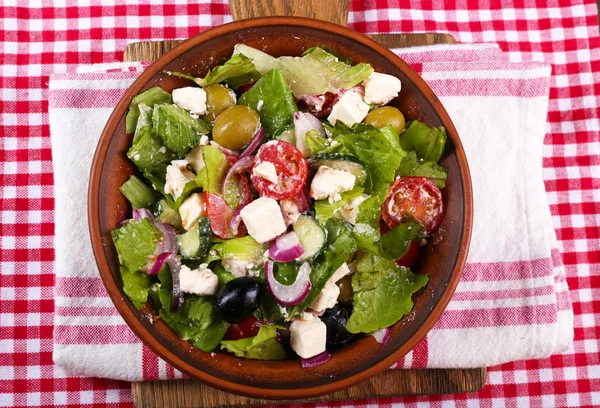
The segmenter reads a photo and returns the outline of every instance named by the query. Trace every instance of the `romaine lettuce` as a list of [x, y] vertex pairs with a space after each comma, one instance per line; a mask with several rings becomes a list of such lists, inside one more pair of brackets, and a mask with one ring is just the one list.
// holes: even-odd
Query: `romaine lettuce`
[[400, 259], [407, 251], [411, 241], [423, 238], [425, 235], [422, 225], [411, 217], [406, 216], [401, 224], [382, 235], [380, 235], [378, 226], [374, 227], [368, 224], [356, 224], [353, 229], [353, 235], [356, 240], [358, 247], [371, 254], [379, 256], [386, 259], [393, 260]]
[[135, 175], [133, 175], [119, 187], [120, 192], [125, 196], [132, 206], [134, 208], [151, 208], [158, 201], [159, 197], [158, 193], [153, 189], [147, 185]]
[[153, 107], [155, 104], [172, 103], [172, 96], [159, 87], [153, 87], [139, 94], [132, 98], [126, 118], [126, 133], [130, 134], [135, 132], [140, 112], [138, 105], [143, 104], [149, 107]]
[[147, 300], [149, 290], [153, 283], [152, 277], [142, 272], [136, 271], [132, 272], [124, 266], [120, 266], [120, 272], [123, 283], [123, 290], [130, 299], [136, 308], [140, 308], [143, 307]]
[[147, 171], [151, 172], [162, 165], [168, 164], [172, 160], [177, 158], [174, 152], [163, 144], [159, 138], [153, 134], [152, 128], [149, 124], [140, 129], [127, 153], [128, 157], [136, 166], [142, 172]]
[[398, 172], [401, 177], [416, 176], [427, 177], [433, 181], [439, 188], [444, 188], [448, 172], [444, 166], [432, 161], [425, 161], [418, 158], [416, 152], [412, 151], [405, 156], [400, 165]]
[[156, 251], [158, 247], [158, 241], [162, 238], [162, 234], [149, 218], [145, 218], [140, 221], [131, 220], [121, 227], [112, 231], [112, 237], [117, 251], [120, 264], [124, 266], [131, 271], [139, 271], [146, 265], [151, 257]]
[[358, 186], [356, 186], [351, 190], [340, 194], [341, 199], [335, 202], [331, 203], [328, 199], [315, 201], [315, 208], [316, 216], [320, 224], [324, 224], [328, 220], [334, 215], [335, 211], [342, 207], [346, 204], [351, 200], [359, 196], [363, 193], [364, 189]]
[[249, 262], [257, 264], [261, 263], [263, 255], [267, 247], [259, 243], [249, 235], [243, 237], [224, 240], [214, 245], [213, 245], [205, 262], [209, 263], [216, 260], [227, 259], [235, 259], [241, 261]]
[[255, 68], [253, 60], [239, 53], [233, 55], [230, 59], [223, 64], [214, 68], [203, 78], [197, 78], [190, 75], [172, 71], [172, 75], [192, 80], [200, 86], [205, 86], [224, 82], [234, 89], [236, 89], [243, 85], [250, 83], [259, 79], [261, 74]]
[[174, 151], [178, 158], [182, 158], [190, 149], [199, 145], [200, 136], [210, 132], [210, 125], [206, 122], [200, 119], [192, 117], [188, 112], [174, 104], [159, 104], [154, 106], [152, 121], [154, 133], [160, 137], [166, 147]]
[[221, 349], [225, 349], [239, 357], [243, 357], [248, 359], [271, 360], [279, 360], [284, 359], [288, 356], [281, 345], [277, 340], [277, 327], [270, 325], [263, 325], [256, 336], [237, 340], [221, 341]]
[[293, 126], [293, 116], [297, 109], [295, 102], [286, 79], [283, 75], [281, 70], [277, 69], [273, 69], [260, 78], [253, 87], [243, 94], [239, 99], [238, 104], [246, 105], [254, 109], [258, 114], [266, 136], [272, 138], [277, 136]]
[[205, 191], [212, 193], [221, 195], [223, 186], [224, 179], [230, 167], [226, 157], [217, 146], [207, 145], [202, 148], [202, 153], [205, 166], [202, 170], [206, 169], [204, 175], [201, 171], [202, 176], [199, 178], [203, 178], [202, 183], [201, 183]]
[[415, 120], [409, 123], [405, 130], [400, 137], [400, 145], [406, 150], [413, 150], [417, 153], [418, 157], [426, 161], [438, 162], [441, 158], [443, 154], [447, 138], [446, 130], [443, 126], [436, 128], [425, 124]]
[[351, 333], [368, 333], [391, 326], [412, 310], [413, 304], [411, 297], [414, 293], [427, 284], [428, 280], [427, 276], [412, 273], [408, 268], [397, 266], [394, 261], [381, 258], [374, 255], [366, 254], [356, 264], [357, 271], [352, 278], [352, 286], [354, 293], [354, 304], [352, 314], [346, 325], [346, 329]]

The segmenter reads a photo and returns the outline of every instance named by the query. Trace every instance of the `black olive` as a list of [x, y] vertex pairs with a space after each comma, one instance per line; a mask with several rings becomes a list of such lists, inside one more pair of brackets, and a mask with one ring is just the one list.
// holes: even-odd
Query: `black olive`
[[255, 312], [259, 304], [260, 287], [259, 282], [252, 278], [248, 277], [241, 277], [232, 280], [225, 284], [218, 293], [216, 299], [215, 309], [224, 320], [229, 323], [234, 324], [242, 322]]
[[345, 328], [345, 326], [351, 314], [351, 310], [350, 306], [339, 303], [332, 308], [326, 310], [321, 319], [325, 324], [327, 328], [326, 347], [329, 348], [337, 348], [343, 346], [356, 337], [356, 335], [348, 332]]

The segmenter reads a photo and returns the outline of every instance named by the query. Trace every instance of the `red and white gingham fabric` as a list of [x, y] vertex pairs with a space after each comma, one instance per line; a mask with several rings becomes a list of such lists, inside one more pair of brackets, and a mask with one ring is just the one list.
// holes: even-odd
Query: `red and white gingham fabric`
[[[221, 2], [206, 4], [153, 4], [101, 5], [54, 4], [45, 1], [24, 5], [4, 0], [1, 10], [0, 159], [2, 165], [0, 189], [0, 406], [47, 406], [62, 405], [131, 406], [129, 383], [68, 377], [52, 363], [54, 226], [53, 180], [47, 111], [47, 82], [49, 73], [73, 71], [75, 65], [119, 61], [125, 44], [130, 41], [189, 37], [206, 28], [229, 20], [227, 6]], [[553, 64], [548, 132], [544, 152], [544, 176], [555, 227], [563, 255], [575, 313], [575, 342], [571, 350], [547, 359], [511, 363], [490, 369], [487, 386], [482, 392], [459, 395], [400, 398], [353, 402], [357, 406], [394, 404], [445, 406], [589, 406], [600, 405], [600, 358], [598, 352], [600, 336], [600, 145], [598, 114], [600, 103], [600, 44], [596, 5], [590, 0], [575, 5], [568, 1], [497, 2], [479, 1], [444, 2], [444, 7], [434, 7], [430, 2], [413, 1], [392, 3], [353, 1], [349, 25], [360, 32], [396, 32], [433, 31], [450, 32], [461, 42], [497, 42], [515, 60], [539, 59]]]

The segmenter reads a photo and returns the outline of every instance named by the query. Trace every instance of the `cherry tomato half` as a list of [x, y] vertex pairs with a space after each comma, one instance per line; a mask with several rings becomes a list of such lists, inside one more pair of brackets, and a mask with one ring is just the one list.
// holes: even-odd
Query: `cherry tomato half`
[[257, 318], [252, 315], [240, 323], [230, 325], [224, 336], [223, 340], [236, 340], [255, 336], [257, 335], [262, 324]]
[[443, 218], [444, 210], [441, 191], [432, 181], [425, 177], [405, 177], [397, 180], [392, 186], [382, 207], [382, 218], [389, 228], [393, 228], [400, 224], [405, 214], [409, 213], [422, 224], [427, 232], [433, 231], [439, 224]]
[[252, 171], [251, 176], [252, 184], [261, 195], [278, 200], [288, 199], [299, 193], [305, 185], [308, 173], [308, 165], [303, 155], [296, 147], [289, 143], [281, 140], [267, 142], [259, 148], [254, 162], [253, 169], [261, 163], [266, 161], [272, 163], [277, 171], [278, 181], [276, 184], [266, 179], [256, 175]]

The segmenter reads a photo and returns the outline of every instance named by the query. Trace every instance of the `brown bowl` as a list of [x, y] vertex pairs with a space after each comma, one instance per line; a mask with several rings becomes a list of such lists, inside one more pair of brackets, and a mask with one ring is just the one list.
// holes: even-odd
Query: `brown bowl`
[[[213, 386], [233, 393], [262, 398], [292, 399], [310, 397], [333, 392], [359, 382], [389, 367], [408, 352], [423, 338], [440, 316], [453, 294], [466, 259], [471, 234], [472, 208], [471, 182], [466, 158], [455, 127], [439, 100], [418, 74], [393, 53], [376, 42], [349, 29], [322, 21], [302, 18], [274, 17], [239, 21], [214, 28], [190, 39], [166, 54], [144, 71], [128, 90], [111, 115], [98, 144], [93, 161], [89, 186], [88, 211], [91, 240], [99, 270], [110, 297], [127, 323], [143, 342], [174, 367]], [[443, 125], [447, 130], [449, 138], [442, 163], [450, 170], [444, 192], [445, 217], [422, 254], [416, 272], [430, 275], [430, 281], [424, 290], [414, 296], [415, 306], [410, 314], [394, 325], [391, 338], [385, 346], [381, 346], [369, 335], [336, 352], [328, 363], [309, 369], [302, 369], [299, 359], [280, 361], [245, 360], [223, 352], [207, 353], [195, 349], [187, 342], [180, 339], [156, 314], [150, 304], [142, 311], [137, 310], [123, 293], [116, 251], [109, 233], [123, 220], [130, 217], [130, 208], [117, 188], [136, 170], [125, 155], [132, 139], [124, 132], [125, 116], [132, 97], [146, 89], [157, 85], [167, 91], [190, 84], [184, 80], [163, 74], [163, 70], [180, 71], [203, 76], [209, 68], [222, 63], [229, 58], [236, 43], [245, 43], [275, 56], [300, 55], [304, 50], [317, 45], [325, 45], [357, 62], [368, 62], [378, 71], [398, 76], [402, 82], [402, 91], [392, 104], [398, 107], [409, 120], [418, 119], [435, 126]]]

